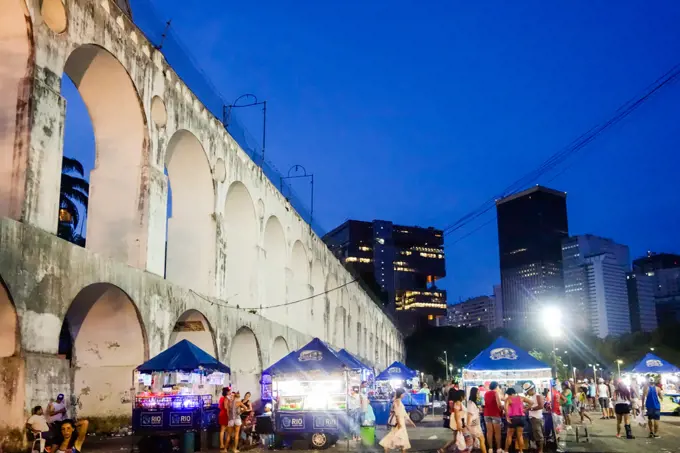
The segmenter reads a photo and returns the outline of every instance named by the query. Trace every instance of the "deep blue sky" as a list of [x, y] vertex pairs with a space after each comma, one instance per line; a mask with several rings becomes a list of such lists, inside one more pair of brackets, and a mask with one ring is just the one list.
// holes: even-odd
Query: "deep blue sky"
[[[316, 175], [316, 217], [327, 231], [347, 218], [392, 220], [403, 224], [444, 227], [495, 194], [594, 125], [607, 119], [616, 108], [680, 61], [680, 1], [467, 2], [451, 1], [247, 1], [205, 0], [201, 1], [153, 0], [160, 19], [173, 18], [173, 28], [227, 100], [248, 92], [268, 101], [267, 155], [281, 170], [300, 163]], [[680, 252], [680, 82], [657, 95], [625, 121], [591, 144], [550, 186], [567, 192], [571, 234], [590, 233], [610, 237], [631, 247], [632, 258], [648, 250]], [[492, 285], [499, 282], [497, 232], [494, 222], [447, 248], [447, 277], [443, 283], [451, 301], [492, 292]], [[77, 126], [71, 112], [66, 131], [66, 153], [73, 155], [90, 132]], [[446, 238], [451, 243], [493, 216], [489, 215]], [[252, 133], [260, 137], [257, 111], [245, 116]], [[138, 19], [145, 29], [154, 19], [140, 13]], [[72, 101], [72, 113], [80, 108]]]

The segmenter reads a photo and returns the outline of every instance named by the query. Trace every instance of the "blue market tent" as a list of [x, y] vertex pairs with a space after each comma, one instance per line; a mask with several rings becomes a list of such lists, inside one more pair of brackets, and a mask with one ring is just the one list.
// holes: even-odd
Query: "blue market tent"
[[505, 338], [499, 336], [490, 346], [475, 357], [465, 368], [465, 370], [476, 371], [515, 370], [538, 370], [551, 369], [550, 365], [540, 361], [532, 356], [526, 351], [521, 349]]
[[340, 355], [324, 342], [315, 337], [311, 342], [296, 351], [292, 352], [262, 372], [268, 374], [272, 375], [288, 373], [317, 371], [330, 372], [356, 369], [356, 364]]
[[670, 363], [651, 353], [647, 353], [640, 362], [628, 370], [627, 372], [644, 374], [651, 373], [659, 374], [668, 373], [680, 373], [680, 368]]
[[409, 380], [414, 378], [417, 376], [417, 372], [409, 368], [401, 362], [396, 361], [388, 367], [379, 374], [375, 379], [377, 381], [400, 380]]
[[179, 342], [136, 368], [136, 370], [143, 373], [180, 371], [187, 372], [191, 372], [199, 370], [214, 371], [225, 373], [230, 373], [230, 368], [213, 357], [186, 339]]
[[345, 349], [341, 349], [337, 354], [355, 365], [351, 369], [360, 370], [365, 370], [372, 371], [372, 369], [364, 364], [356, 357]]

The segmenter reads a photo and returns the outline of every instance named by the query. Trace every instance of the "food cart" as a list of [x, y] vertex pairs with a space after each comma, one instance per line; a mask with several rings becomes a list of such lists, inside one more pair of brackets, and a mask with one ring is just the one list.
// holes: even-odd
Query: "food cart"
[[217, 403], [223, 387], [228, 384], [229, 367], [223, 364], [187, 340], [183, 340], [136, 368], [134, 381], [137, 386], [137, 392], [132, 410], [132, 428], [135, 433], [148, 437], [172, 434], [193, 433], [184, 437], [184, 442], [195, 442], [193, 434], [217, 426], [217, 417], [219, 410]]
[[312, 448], [323, 449], [335, 443], [341, 435], [349, 431], [350, 421], [348, 415], [348, 393], [352, 385], [360, 385], [359, 373], [353, 372], [354, 364], [344, 359], [320, 339], [316, 338], [297, 351], [292, 352], [262, 372], [271, 376], [272, 386], [274, 429], [277, 437], [286, 440], [303, 439], [308, 440]]
[[387, 424], [391, 405], [391, 399], [397, 388], [405, 388], [407, 391], [402, 401], [409, 416], [415, 424], [423, 420], [425, 414], [424, 409], [429, 403], [427, 394], [423, 393], [413, 393], [419, 389], [419, 377], [417, 372], [409, 368], [401, 362], [396, 361], [375, 377], [375, 389], [370, 396], [370, 401], [376, 417], [376, 424], [383, 425]]
[[680, 380], [680, 368], [651, 353], [647, 353], [640, 362], [625, 371], [622, 375], [625, 383], [629, 386], [633, 377], [637, 378], [639, 383], [644, 383], [649, 382], [649, 377], [653, 375], [658, 375], [664, 391], [664, 397], [661, 403], [661, 410], [662, 414], [667, 414], [680, 415], [680, 393], [678, 390], [678, 383]]

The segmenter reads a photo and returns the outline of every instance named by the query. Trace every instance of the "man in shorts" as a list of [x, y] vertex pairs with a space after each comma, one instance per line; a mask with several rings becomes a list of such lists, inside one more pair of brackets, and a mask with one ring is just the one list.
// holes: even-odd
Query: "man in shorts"
[[660, 387], [654, 385], [654, 381], [651, 381], [645, 388], [642, 401], [644, 402], [647, 412], [649, 432], [649, 438], [659, 438], [658, 432], [658, 428], [660, 417], [661, 401], [663, 397], [663, 392]]
[[528, 382], [523, 385], [523, 389], [526, 396], [524, 399], [525, 402], [529, 403], [528, 412], [532, 433], [532, 437], [537, 447], [537, 453], [543, 453], [544, 438], [543, 425], [544, 421], [543, 416], [544, 401], [542, 395], [537, 394], [535, 384]]

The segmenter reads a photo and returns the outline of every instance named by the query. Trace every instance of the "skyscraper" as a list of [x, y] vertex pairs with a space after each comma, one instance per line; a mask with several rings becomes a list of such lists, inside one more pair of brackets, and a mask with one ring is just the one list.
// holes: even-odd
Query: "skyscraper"
[[650, 332], [658, 328], [656, 305], [654, 292], [655, 288], [655, 280], [653, 276], [649, 276], [644, 273], [638, 272], [631, 272], [626, 275], [627, 281], [628, 296], [631, 325], [631, 331], [636, 332]]
[[[626, 273], [629, 269], [629, 250], [627, 246], [619, 244], [610, 239], [589, 234], [570, 237], [562, 241], [564, 289], [565, 293], [564, 301], [571, 314], [565, 321], [571, 329], [584, 331], [588, 330], [596, 334], [608, 331], [630, 330], [630, 322], [621, 320], [622, 326], [616, 325], [619, 314], [607, 316], [611, 309], [628, 311], [628, 303], [626, 285]], [[599, 284], [607, 286], [600, 288]]]
[[[667, 253], [658, 253], [648, 252], [647, 256], [639, 258], [633, 261], [633, 274], [637, 280], [649, 280], [653, 291], [654, 307], [656, 314], [657, 324], [680, 322], [680, 255]], [[631, 311], [640, 306], [641, 313], [645, 314], [644, 307], [646, 306], [645, 293], [640, 294], [630, 294]], [[648, 321], [647, 326], [652, 325], [652, 321]]]
[[427, 228], [396, 225], [389, 221], [377, 220], [370, 222], [354, 220], [348, 220], [324, 236], [323, 239], [329, 248], [346, 267], [355, 273], [378, 293], [382, 295], [383, 303], [396, 311], [401, 326], [405, 333], [409, 333], [419, 324], [429, 322], [434, 324], [435, 318], [446, 316], [446, 291], [436, 288], [436, 280], [446, 275], [443, 239], [443, 232], [431, 227]]
[[529, 326], [530, 315], [538, 314], [541, 306], [559, 304], [563, 298], [564, 290], [562, 278], [562, 240], [568, 236], [566, 193], [540, 186], [536, 186], [527, 190], [496, 201], [498, 228], [500, 263], [504, 322], [506, 326], [517, 327]]

